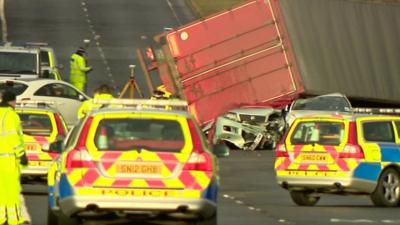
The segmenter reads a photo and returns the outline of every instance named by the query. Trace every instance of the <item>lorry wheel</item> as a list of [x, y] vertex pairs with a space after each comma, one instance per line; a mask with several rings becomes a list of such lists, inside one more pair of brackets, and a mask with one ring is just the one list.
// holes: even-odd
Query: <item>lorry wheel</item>
[[371, 195], [371, 199], [374, 204], [374, 205], [379, 206], [389, 207], [393, 207], [398, 205], [400, 200], [400, 175], [398, 171], [396, 169], [392, 168], [388, 168], [382, 173], [380, 177], [376, 188], [372, 194]]
[[50, 206], [48, 206], [47, 213], [47, 225], [58, 225], [58, 218], [53, 211], [54, 210], [51, 210]]
[[311, 197], [311, 193], [306, 191], [290, 191], [290, 195], [292, 199], [297, 205], [302, 206], [313, 206], [319, 201], [320, 197], [312, 196]]

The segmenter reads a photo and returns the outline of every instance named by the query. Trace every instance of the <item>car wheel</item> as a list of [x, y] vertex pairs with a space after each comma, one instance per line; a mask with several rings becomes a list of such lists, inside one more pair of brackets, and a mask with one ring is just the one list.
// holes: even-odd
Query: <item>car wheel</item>
[[217, 225], [217, 214], [213, 214], [215, 215], [209, 218], [204, 220], [198, 221], [195, 223], [193, 224], [196, 225]]
[[51, 210], [50, 206], [48, 206], [47, 213], [47, 225], [58, 225], [58, 218], [53, 211], [54, 210]]
[[371, 195], [371, 200], [373, 201], [374, 205], [378, 206], [393, 207], [398, 205], [399, 204], [400, 196], [400, 178], [399, 173], [396, 169], [390, 168], [384, 171], [381, 175], [378, 182], [377, 186], [373, 193]]
[[290, 191], [290, 195], [292, 199], [297, 205], [302, 206], [313, 206], [319, 201], [320, 197], [314, 196], [312, 196], [310, 192], [304, 191]]

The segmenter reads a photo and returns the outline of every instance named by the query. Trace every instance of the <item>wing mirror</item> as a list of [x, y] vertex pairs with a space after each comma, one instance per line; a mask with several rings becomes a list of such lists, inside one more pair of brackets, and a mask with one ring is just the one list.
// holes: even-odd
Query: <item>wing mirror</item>
[[52, 143], [47, 143], [43, 145], [42, 146], [42, 151], [52, 153], [62, 153], [63, 143], [63, 142], [65, 138], [64, 136], [61, 136], [57, 137], [56, 141]]
[[213, 153], [218, 157], [225, 157], [229, 156], [230, 152], [230, 150], [227, 145], [223, 143], [220, 143], [213, 146]]

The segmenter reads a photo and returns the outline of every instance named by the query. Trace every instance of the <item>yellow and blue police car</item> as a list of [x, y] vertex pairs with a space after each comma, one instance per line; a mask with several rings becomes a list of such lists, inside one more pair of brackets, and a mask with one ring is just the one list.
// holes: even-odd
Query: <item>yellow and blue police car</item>
[[353, 194], [369, 195], [376, 206], [398, 206], [400, 199], [400, 117], [386, 115], [340, 114], [318, 115], [295, 119], [282, 143], [278, 145], [276, 152], [275, 170], [278, 184], [289, 191], [292, 199], [297, 205], [311, 206], [315, 205], [323, 194], [337, 194], [342, 195]]
[[49, 151], [49, 145], [54, 142], [59, 138], [65, 137], [67, 132], [67, 128], [63, 118], [59, 112], [47, 106], [49, 102], [39, 101], [21, 101], [17, 103], [16, 111], [21, 120], [24, 137], [25, 149], [29, 162], [28, 166], [22, 168], [22, 178], [23, 182], [40, 181], [47, 178], [47, 172], [50, 165], [59, 154], [58, 152]]
[[168, 217], [186, 221], [191, 224], [217, 225], [217, 213], [218, 169], [215, 156], [225, 156], [229, 151], [222, 146], [217, 146], [211, 151], [204, 137], [190, 113], [180, 108], [187, 108], [186, 102], [175, 100], [101, 100], [108, 106], [89, 113], [74, 126], [65, 141], [53, 144], [50, 148], [63, 148], [63, 153], [51, 167], [48, 174], [49, 196], [49, 207], [48, 224], [66, 224], [73, 223], [78, 224], [84, 219], [94, 219], [98, 216], [113, 215], [127, 221], [131, 218], [154, 219]]

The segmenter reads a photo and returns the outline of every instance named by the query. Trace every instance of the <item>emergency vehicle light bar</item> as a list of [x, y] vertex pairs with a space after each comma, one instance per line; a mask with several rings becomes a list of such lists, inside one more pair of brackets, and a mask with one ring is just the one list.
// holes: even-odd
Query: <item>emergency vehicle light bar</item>
[[54, 105], [55, 103], [55, 101], [38, 100], [19, 100], [16, 102], [17, 106], [28, 106], [38, 107], [42, 106], [43, 107], [47, 106], [50, 107], [50, 105]]
[[133, 107], [139, 109], [153, 108], [164, 109], [184, 110], [187, 111], [188, 109], [188, 104], [186, 101], [178, 100], [158, 100], [136, 99], [107, 99], [109, 100], [103, 99], [94, 99], [93, 102], [94, 104], [107, 105], [115, 105], [125, 107]]
[[356, 113], [361, 113], [378, 114], [400, 114], [400, 108], [353, 108], [353, 112]]

